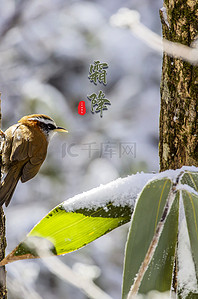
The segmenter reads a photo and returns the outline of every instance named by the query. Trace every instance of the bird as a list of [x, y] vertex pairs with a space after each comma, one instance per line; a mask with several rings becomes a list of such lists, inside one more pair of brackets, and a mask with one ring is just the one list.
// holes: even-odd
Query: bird
[[48, 145], [51, 138], [55, 132], [69, 132], [62, 127], [57, 126], [54, 120], [49, 116], [42, 114], [32, 114], [22, 117], [18, 122], [18, 123], [11, 126], [5, 131], [2, 138], [2, 130], [1, 133], [1, 152], [2, 159], [1, 166], [5, 177], [0, 187], [0, 206], [5, 204], [6, 208], [9, 204], [16, 187], [19, 180], [23, 183], [28, 181], [34, 177], [38, 173], [40, 168], [46, 157]]

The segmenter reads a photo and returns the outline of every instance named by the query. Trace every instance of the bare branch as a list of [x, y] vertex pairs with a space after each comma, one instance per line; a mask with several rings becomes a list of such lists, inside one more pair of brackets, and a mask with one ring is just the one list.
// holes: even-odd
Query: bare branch
[[179, 43], [172, 42], [165, 39], [155, 33], [145, 26], [140, 22], [140, 16], [138, 12], [130, 10], [126, 8], [122, 8], [114, 15], [110, 19], [111, 25], [119, 27], [128, 27], [134, 35], [140, 39], [144, 42], [150, 47], [154, 50], [160, 53], [165, 52], [169, 55], [175, 57], [180, 58], [193, 64], [198, 65], [198, 48], [196, 47], [196, 43], [194, 43], [194, 47], [190, 47], [183, 45]]

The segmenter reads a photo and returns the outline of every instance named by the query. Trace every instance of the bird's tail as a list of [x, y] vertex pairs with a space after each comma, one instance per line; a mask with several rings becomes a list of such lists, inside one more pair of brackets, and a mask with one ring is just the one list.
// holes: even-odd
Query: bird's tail
[[0, 187], [0, 206], [1, 206], [5, 203], [6, 208], [9, 204], [11, 200], [13, 194], [15, 190], [17, 184], [20, 178], [20, 171], [14, 166], [10, 168], [5, 178]]

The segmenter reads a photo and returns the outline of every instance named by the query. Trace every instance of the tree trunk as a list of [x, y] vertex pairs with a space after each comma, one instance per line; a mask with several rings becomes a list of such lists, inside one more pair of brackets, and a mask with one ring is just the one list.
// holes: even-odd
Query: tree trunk
[[[163, 171], [167, 169], [177, 169], [184, 165], [191, 165], [198, 166], [198, 79], [198, 66], [192, 65], [179, 59], [164, 54], [163, 61], [161, 84], [161, 100], [160, 123], [160, 141], [159, 145], [160, 165], [160, 170]], [[168, 40], [190, 46], [194, 42], [198, 32], [198, 0], [164, 0], [164, 6], [166, 10], [161, 11], [163, 37]]]
[[[5, 256], [6, 241], [5, 232], [5, 217], [4, 212], [2, 206], [0, 208], [0, 262]], [[1, 267], [0, 268], [0, 299], [7, 299], [6, 279], [6, 273], [5, 266]], [[0, 129], [1, 127], [1, 92], [0, 94]], [[1, 177], [1, 155], [0, 157], [0, 179]]]

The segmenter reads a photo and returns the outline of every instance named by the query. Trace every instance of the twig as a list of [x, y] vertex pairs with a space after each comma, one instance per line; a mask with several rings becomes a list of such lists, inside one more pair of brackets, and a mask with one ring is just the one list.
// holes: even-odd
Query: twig
[[55, 274], [60, 278], [81, 290], [90, 298], [95, 299], [113, 299], [101, 289], [91, 280], [86, 279], [86, 278], [79, 274], [75, 272], [69, 267], [61, 262], [57, 257], [53, 257], [51, 258], [43, 258], [42, 260], [43, 262], [51, 272]]
[[179, 43], [172, 42], [165, 39], [155, 33], [145, 26], [140, 22], [140, 14], [136, 11], [130, 10], [126, 8], [122, 8], [114, 15], [110, 19], [111, 25], [119, 27], [126, 27], [130, 28], [131, 32], [140, 39], [157, 52], [162, 53], [162, 51], [166, 52], [168, 55], [182, 59], [196, 65], [198, 64], [198, 49], [195, 44], [194, 48], [183, 45]]
[[51, 243], [49, 245], [49, 243], [46, 239], [40, 238], [39, 237], [40, 240], [35, 239], [27, 241], [27, 246], [30, 247], [36, 251], [38, 255], [42, 260], [42, 261], [49, 270], [57, 276], [63, 280], [83, 291], [89, 298], [94, 299], [113, 299], [96, 285], [92, 280], [85, 277], [75, 272], [69, 267], [63, 263], [61, 262], [59, 258], [53, 255], [50, 249]]

